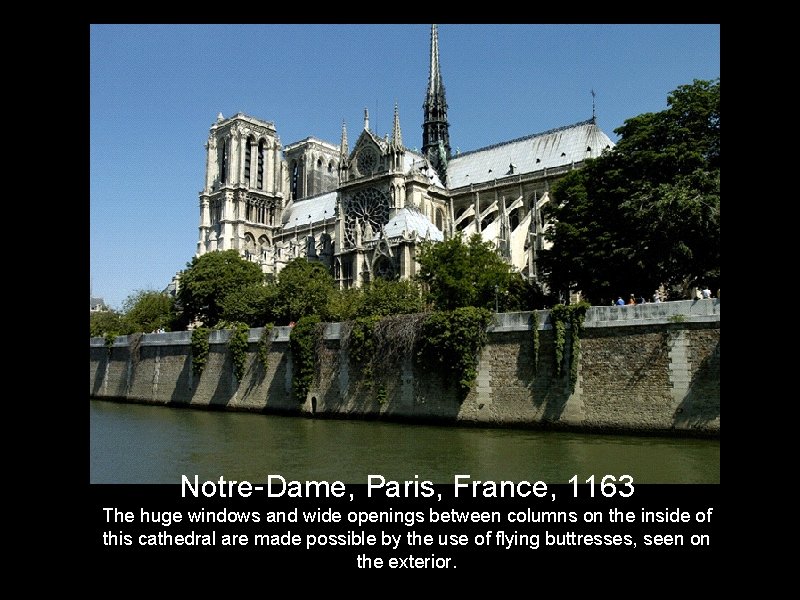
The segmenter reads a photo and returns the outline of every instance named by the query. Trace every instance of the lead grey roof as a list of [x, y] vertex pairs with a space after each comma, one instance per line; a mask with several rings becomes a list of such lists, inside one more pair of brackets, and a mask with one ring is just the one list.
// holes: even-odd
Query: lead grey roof
[[434, 241], [443, 241], [444, 237], [442, 232], [423, 214], [419, 210], [408, 207], [399, 210], [393, 218], [385, 225], [384, 230], [387, 238], [402, 237], [406, 231], [409, 235], [415, 231], [419, 237], [423, 239], [428, 237]]
[[331, 191], [309, 198], [294, 202], [283, 214], [285, 221], [283, 227], [284, 230], [289, 230], [297, 226], [306, 226], [310, 224], [315, 224], [334, 216], [337, 191]]
[[[406, 148], [404, 155], [403, 170], [405, 174], [408, 174], [413, 168], [428, 176], [431, 181], [431, 183], [441, 188], [445, 187], [442, 183], [436, 171], [431, 165], [427, 158], [422, 155], [412, 151]], [[426, 169], [422, 169], [423, 165], [428, 167]]]
[[511, 163], [515, 166], [513, 175], [564, 166], [590, 158], [597, 158], [605, 149], [614, 147], [614, 143], [596, 124], [595, 120], [591, 119], [586, 121], [571, 125], [489, 146], [478, 150], [466, 152], [451, 158], [447, 168], [448, 187], [451, 189], [485, 182], [511, 175], [510, 168]]

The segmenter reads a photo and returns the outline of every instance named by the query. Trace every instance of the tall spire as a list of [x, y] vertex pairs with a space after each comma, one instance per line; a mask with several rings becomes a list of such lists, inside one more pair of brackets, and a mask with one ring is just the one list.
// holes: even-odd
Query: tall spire
[[443, 87], [439, 63], [438, 34], [438, 28], [436, 24], [432, 24], [431, 29], [430, 67], [429, 72], [428, 93], [429, 97], [434, 94], [438, 94], [440, 89], [443, 94]]
[[340, 150], [340, 158], [347, 158], [349, 155], [349, 151], [347, 135], [346, 123], [343, 119], [342, 128]]
[[369, 130], [369, 117], [368, 110], [365, 106], [364, 113], [364, 130]]
[[397, 148], [402, 148], [403, 145], [402, 140], [402, 136], [400, 126], [398, 107], [397, 103], [395, 103], [394, 112], [393, 130], [392, 137], [392, 144]]
[[439, 63], [438, 34], [437, 24], [432, 24], [431, 30], [430, 65], [428, 87], [425, 101], [423, 105], [424, 113], [422, 153], [427, 157], [438, 174], [441, 181], [445, 183], [446, 177], [447, 162], [451, 155], [449, 135], [449, 125], [447, 119], [447, 105], [445, 97], [445, 91]]

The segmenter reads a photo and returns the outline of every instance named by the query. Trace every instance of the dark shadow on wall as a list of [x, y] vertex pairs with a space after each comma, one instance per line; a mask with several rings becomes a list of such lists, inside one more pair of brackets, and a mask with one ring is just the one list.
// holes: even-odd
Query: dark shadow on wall
[[720, 342], [717, 341], [714, 350], [704, 358], [698, 367], [694, 369], [687, 394], [675, 412], [674, 421], [674, 427], [684, 429], [704, 429], [714, 420], [720, 416]]
[[[292, 391], [287, 392], [285, 381], [287, 369], [289, 368], [290, 353], [287, 345], [287, 350], [280, 354], [280, 359], [275, 367], [274, 374], [268, 388], [265, 406], [265, 410], [299, 410], [299, 403], [294, 402]], [[272, 363], [274, 352], [270, 357], [270, 364]]]
[[104, 349], [103, 353], [104, 357], [97, 360], [97, 366], [95, 371], [94, 382], [92, 388], [92, 395], [97, 396], [100, 392], [103, 386], [103, 382], [106, 366], [110, 359], [110, 353]]
[[169, 400], [167, 404], [187, 404], [191, 402], [195, 390], [191, 386], [192, 383], [196, 386], [199, 377], [193, 377], [191, 372], [192, 366], [192, 359], [191, 352], [187, 353], [182, 349], [174, 348], [170, 347], [168, 351], [172, 355], [177, 356], [184, 355], [184, 362], [178, 375], [178, 377]]
[[212, 353], [221, 353], [223, 356], [220, 371], [215, 378], [217, 384], [209, 401], [209, 406], [222, 408], [228, 406], [238, 384], [233, 373], [234, 366], [232, 358], [227, 348], [227, 344], [218, 344], [217, 346], [222, 350], [212, 350], [209, 354], [209, 364], [211, 364], [211, 357]]
[[244, 375], [244, 379], [247, 381], [247, 385], [241, 391], [243, 397], [249, 397], [256, 389], [262, 385], [266, 377], [268, 367], [265, 367], [258, 355], [257, 344], [248, 344], [248, 355], [253, 357]]
[[[568, 366], [562, 370], [562, 376], [556, 378], [554, 360], [554, 335], [552, 330], [539, 331], [539, 343], [538, 360], [533, 364], [536, 357], [534, 350], [534, 337], [532, 331], [526, 332], [527, 340], [522, 344], [518, 355], [516, 375], [522, 381], [526, 381], [526, 387], [531, 391], [531, 401], [541, 416], [541, 420], [545, 422], [556, 422], [560, 420], [570, 395], [568, 387]], [[565, 354], [572, 350], [566, 349]]]

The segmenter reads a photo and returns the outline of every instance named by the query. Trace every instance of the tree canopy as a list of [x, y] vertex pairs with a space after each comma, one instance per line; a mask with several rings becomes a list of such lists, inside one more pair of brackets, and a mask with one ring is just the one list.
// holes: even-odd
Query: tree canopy
[[474, 234], [465, 242], [459, 235], [442, 242], [424, 242], [416, 258], [421, 268], [416, 278], [426, 285], [429, 299], [437, 310], [453, 310], [460, 307], [472, 306], [494, 310], [496, 298], [499, 304], [502, 299], [504, 309], [508, 293], [514, 283], [515, 278], [519, 277], [496, 251], [494, 244], [482, 241], [480, 234]]
[[303, 257], [292, 259], [279, 273], [276, 292], [275, 315], [279, 322], [287, 323], [293, 321], [298, 321], [302, 316], [320, 315], [324, 317], [330, 296], [334, 293], [335, 285], [333, 277], [323, 265], [317, 262], [310, 262]]
[[627, 120], [616, 132], [621, 137], [617, 146], [594, 160], [590, 160], [582, 170], [572, 172], [556, 185], [548, 216], [556, 223], [545, 233], [553, 246], [542, 253], [542, 267], [551, 288], [564, 294], [570, 289], [580, 289], [593, 301], [608, 300], [621, 294], [647, 294], [662, 284], [670, 288], [686, 289], [692, 285], [719, 286], [720, 230], [720, 85], [718, 79], [680, 86], [669, 95], [666, 109], [656, 113], [646, 113]]
[[228, 294], [222, 301], [222, 319], [229, 322], [242, 322], [247, 324], [251, 327], [261, 327], [267, 324], [276, 322], [275, 312], [277, 300], [277, 287], [273, 284], [269, 283], [265, 285], [254, 284], [237, 289]]
[[190, 321], [198, 318], [208, 327], [213, 327], [223, 317], [223, 303], [227, 295], [236, 290], [264, 282], [264, 277], [259, 266], [242, 258], [237, 250], [231, 250], [211, 252], [193, 258], [181, 276], [178, 298], [185, 316]]
[[124, 315], [122, 321], [124, 326], [121, 334], [126, 334], [139, 332], [148, 333], [161, 329], [169, 329], [175, 317], [174, 304], [174, 299], [165, 293], [153, 290], [140, 290], [127, 297], [123, 304]]

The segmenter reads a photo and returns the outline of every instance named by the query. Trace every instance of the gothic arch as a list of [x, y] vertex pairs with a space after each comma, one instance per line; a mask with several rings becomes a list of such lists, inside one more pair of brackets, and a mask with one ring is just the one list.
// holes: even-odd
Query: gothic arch
[[444, 211], [440, 208], [435, 208], [435, 225], [440, 231], [444, 231]]
[[254, 161], [256, 157], [252, 155], [252, 147], [256, 137], [251, 134], [246, 137], [244, 145], [245, 145], [242, 155], [244, 163], [244, 182], [249, 187], [251, 174], [254, 168]]
[[509, 213], [508, 219], [509, 223], [509, 226], [512, 231], [518, 227], [521, 220], [521, 216], [523, 213], [523, 207], [518, 207]]

